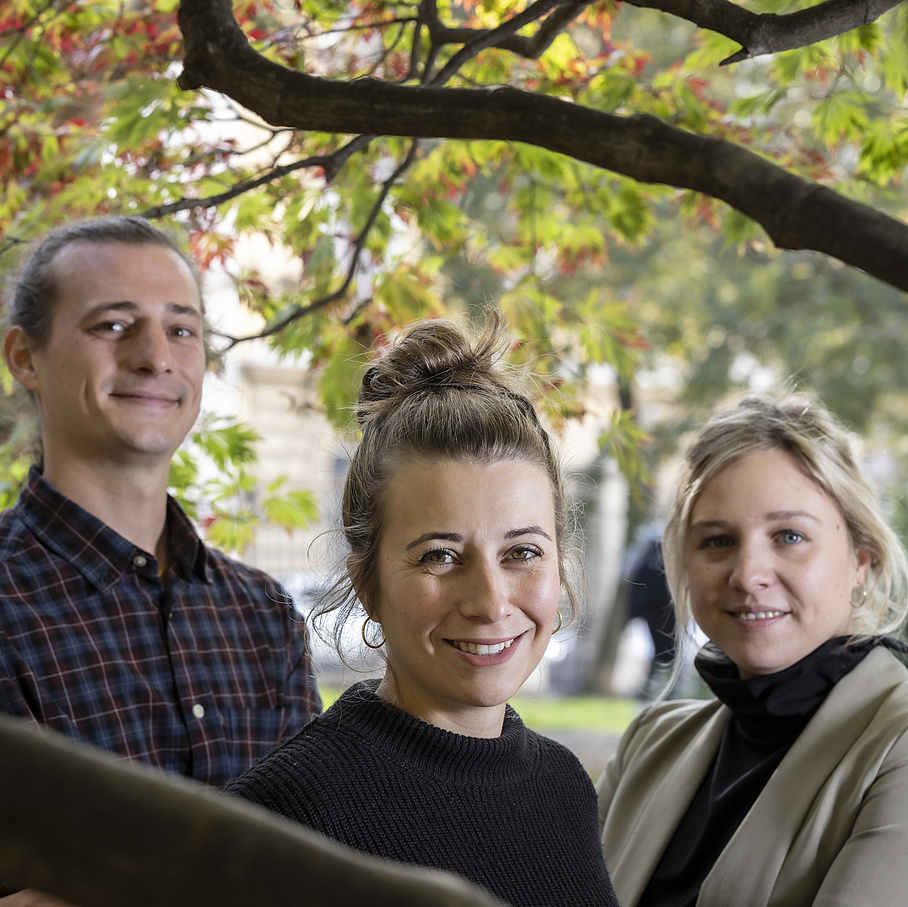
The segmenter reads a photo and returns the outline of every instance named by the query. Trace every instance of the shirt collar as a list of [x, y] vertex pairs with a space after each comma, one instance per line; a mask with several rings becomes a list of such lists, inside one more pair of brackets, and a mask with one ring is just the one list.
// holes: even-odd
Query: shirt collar
[[[125, 571], [139, 565], [135, 558], [142, 557], [152, 570], [156, 570], [157, 561], [152, 553], [146, 552], [123, 537], [98, 518], [62, 494], [44, 478], [36, 467], [32, 467], [15, 509], [25, 524], [42, 544], [62, 557], [100, 591], [104, 591], [118, 581]], [[208, 580], [207, 550], [183, 510], [173, 498], [168, 495], [167, 522], [173, 569], [185, 580], [196, 574], [203, 582]]]
[[206, 582], [210, 581], [209, 573], [208, 552], [207, 548], [198, 535], [189, 518], [174, 498], [168, 495], [167, 512], [167, 523], [171, 565], [183, 579], [189, 580], [194, 575]]

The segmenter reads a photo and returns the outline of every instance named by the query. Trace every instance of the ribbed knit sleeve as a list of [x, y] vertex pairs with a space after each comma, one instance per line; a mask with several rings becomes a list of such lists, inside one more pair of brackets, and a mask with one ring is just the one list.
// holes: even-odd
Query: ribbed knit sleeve
[[434, 727], [382, 701], [374, 694], [375, 681], [352, 686], [328, 711], [230, 785], [227, 790], [303, 824], [356, 849], [380, 857], [456, 872], [483, 886], [516, 907], [574, 907], [617, 905], [602, 857], [595, 794], [591, 781], [574, 755], [562, 745], [529, 731], [510, 707], [507, 711], [501, 737], [491, 739], [462, 736]]

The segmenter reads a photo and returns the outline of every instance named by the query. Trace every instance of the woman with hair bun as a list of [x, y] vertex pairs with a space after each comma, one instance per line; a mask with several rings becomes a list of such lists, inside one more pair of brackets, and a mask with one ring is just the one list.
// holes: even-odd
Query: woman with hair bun
[[857, 462], [848, 434], [819, 402], [799, 393], [752, 395], [716, 413], [694, 438], [684, 460], [662, 543], [679, 631], [689, 631], [694, 621], [709, 639], [694, 664], [717, 698], [698, 702], [661, 702], [642, 712], [629, 727], [599, 784], [604, 848], [622, 904], [631, 907], [896, 907], [908, 899], [908, 671], [890, 650], [905, 650], [890, 634], [903, 632], [908, 604], [908, 567], [903, 547], [885, 520], [872, 485]]
[[561, 592], [572, 606], [568, 509], [559, 462], [531, 401], [496, 365], [502, 337], [496, 326], [475, 342], [454, 324], [436, 319], [414, 326], [364, 373], [357, 409], [362, 438], [350, 462], [342, 503], [343, 530], [350, 550], [344, 575], [316, 610], [335, 614], [338, 640], [346, 622], [367, 615], [363, 642], [382, 651], [386, 666], [382, 679], [355, 684], [326, 712], [229, 786], [228, 790], [370, 855], [460, 874], [516, 907], [575, 907], [617, 905], [599, 845], [595, 791], [584, 769], [568, 749], [527, 729], [507, 703], [538, 665], [552, 635], [562, 627]]

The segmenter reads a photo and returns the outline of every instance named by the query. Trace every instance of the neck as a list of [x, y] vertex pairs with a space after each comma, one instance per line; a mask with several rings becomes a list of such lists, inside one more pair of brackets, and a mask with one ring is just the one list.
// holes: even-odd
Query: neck
[[168, 463], [164, 469], [160, 464], [145, 469], [113, 463], [88, 463], [50, 456], [45, 453], [43, 475], [58, 491], [98, 518], [119, 534], [143, 550], [155, 555], [163, 572], [167, 559], [166, 526]]
[[377, 696], [409, 714], [433, 726], [464, 736], [483, 738], [496, 738], [501, 736], [504, 721], [505, 709], [504, 703], [487, 707], [481, 706], [444, 709], [425, 701], [421, 695], [411, 695], [401, 690], [390, 667], [386, 672], [376, 691]]

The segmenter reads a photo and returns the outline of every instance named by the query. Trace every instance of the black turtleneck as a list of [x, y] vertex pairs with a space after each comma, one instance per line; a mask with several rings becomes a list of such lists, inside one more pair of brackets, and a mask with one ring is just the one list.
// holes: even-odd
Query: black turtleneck
[[695, 658], [695, 667], [715, 694], [732, 712], [710, 769], [673, 836], [641, 898], [637, 907], [694, 907], [702, 882], [787, 752], [838, 681], [851, 670], [883, 639], [876, 638], [845, 648], [846, 636], [830, 640], [784, 671], [742, 679], [736, 666], [719, 650], [708, 643]]

